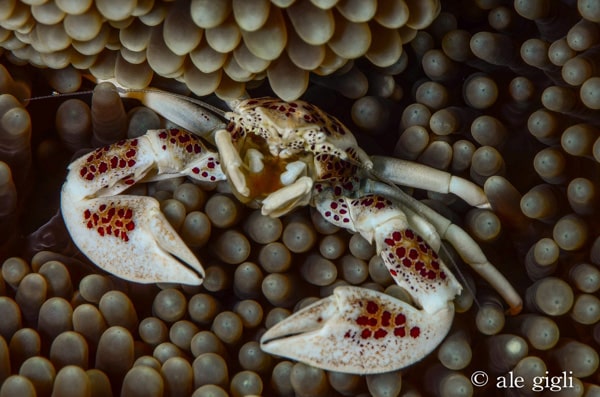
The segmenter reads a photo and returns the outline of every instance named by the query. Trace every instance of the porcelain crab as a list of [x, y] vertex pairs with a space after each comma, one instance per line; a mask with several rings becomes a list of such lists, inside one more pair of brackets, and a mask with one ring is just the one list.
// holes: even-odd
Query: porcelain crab
[[454, 310], [452, 301], [463, 288], [438, 255], [442, 239], [449, 241], [468, 264], [493, 285], [516, 314], [521, 308], [521, 299], [509, 283], [488, 261], [477, 245], [463, 230], [397, 188], [397, 184], [458, 195], [473, 206], [490, 207], [483, 191], [471, 182], [419, 164], [383, 157], [370, 157], [359, 147], [353, 135], [340, 121], [304, 101], [288, 102], [272, 98], [248, 99], [229, 102], [231, 111], [226, 112], [154, 90], [138, 91], [121, 90], [121, 95], [134, 97], [186, 129], [151, 130], [141, 137], [122, 141], [94, 150], [71, 163], [61, 198], [61, 210], [71, 237], [83, 253], [98, 266], [122, 278], [142, 283], [165, 282], [201, 284], [205, 275], [201, 264], [168, 223], [154, 198], [120, 194], [135, 183], [185, 176], [198, 181], [228, 181], [237, 198], [248, 205], [261, 206], [263, 215], [280, 216], [307, 204], [314, 206], [325, 219], [341, 227], [360, 234], [375, 245], [394, 280], [412, 295], [414, 306], [379, 292], [359, 287], [338, 287], [333, 294], [296, 313], [269, 329], [261, 338], [261, 348], [267, 352], [301, 361], [328, 370], [361, 374], [385, 372], [403, 368], [425, 357], [442, 341], [452, 325]]

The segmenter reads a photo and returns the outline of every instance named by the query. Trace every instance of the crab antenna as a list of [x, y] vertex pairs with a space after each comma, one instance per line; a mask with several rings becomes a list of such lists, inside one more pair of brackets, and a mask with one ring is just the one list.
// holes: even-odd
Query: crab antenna
[[59, 98], [79, 96], [93, 94], [93, 90], [87, 90], [85, 91], [81, 91], [66, 93], [62, 93], [55, 91], [48, 95], [38, 96], [24, 99], [24, 101], [30, 102], [33, 101], [50, 99], [55, 98]]
[[[136, 89], [130, 89], [122, 86], [114, 79], [98, 80], [90, 76], [84, 76], [96, 84], [107, 82], [113, 84], [114, 90], [120, 97], [138, 100], [145, 106], [151, 109], [159, 115], [190, 132], [205, 139], [214, 144], [214, 131], [225, 128], [228, 122], [227, 113], [217, 107], [197, 99], [154, 88]], [[70, 93], [59, 93], [55, 91], [51, 94], [27, 99], [26, 101], [86, 95], [93, 94], [93, 89]]]
[[[113, 84], [119, 94], [138, 93], [155, 93], [179, 99], [194, 104], [219, 116], [226, 120], [225, 111], [198, 99], [175, 93], [170, 92], [155, 88], [150, 87], [150, 88], [137, 89], [125, 87], [118, 83], [115, 78], [109, 79], [97, 79], [90, 75], [86, 75], [85, 78], [94, 83], [97, 84], [104, 82], [109, 82]], [[82, 91], [67, 93], [62, 93], [54, 91], [49, 95], [40, 96], [26, 99], [28, 101], [64, 97], [78, 96], [82, 95], [93, 94], [94, 90], [85, 90], [87, 91]]]

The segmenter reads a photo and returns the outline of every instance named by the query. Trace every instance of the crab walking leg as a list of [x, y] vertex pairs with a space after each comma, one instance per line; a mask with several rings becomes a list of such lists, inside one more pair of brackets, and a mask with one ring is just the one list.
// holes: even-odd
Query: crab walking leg
[[429, 244], [410, 227], [406, 217], [399, 206], [382, 196], [369, 194], [356, 199], [343, 196], [335, 196], [332, 189], [323, 189], [321, 184], [317, 184], [316, 191], [322, 190], [315, 197], [315, 206], [324, 218], [336, 225], [360, 233], [367, 241], [375, 242], [376, 250], [381, 256], [396, 283], [409, 291], [415, 302], [426, 312], [431, 314], [443, 308], [459, 294], [462, 288], [453, 275]]
[[198, 260], [173, 229], [160, 211], [158, 201], [148, 196], [116, 196], [137, 181], [148, 181], [183, 175], [202, 181], [224, 180], [217, 154], [208, 150], [197, 137], [183, 130], [167, 130], [153, 130], [142, 136], [97, 149], [70, 163], [68, 175], [61, 194], [61, 211], [69, 233], [80, 250], [98, 266], [120, 277], [137, 282], [148, 283], [160, 281], [190, 284], [200, 284], [204, 276], [204, 271]]
[[381, 177], [388, 181], [392, 182], [399, 185], [412, 187], [440, 193], [451, 193], [455, 194], [472, 206], [486, 209], [491, 207], [482, 189], [475, 184], [467, 180], [436, 169], [425, 165], [390, 157], [380, 156], [372, 156], [373, 166], [372, 170], [375, 177]]
[[489, 261], [479, 246], [468, 233], [458, 226], [452, 223], [446, 218], [404, 192], [400, 189], [375, 181], [368, 181], [363, 187], [366, 192], [390, 197], [429, 221], [438, 232], [441, 238], [449, 242], [456, 250], [463, 260], [494, 288], [510, 306], [510, 314], [515, 315], [522, 310], [522, 299], [510, 283]]
[[434, 313], [425, 312], [384, 293], [364, 288], [349, 286], [335, 288], [332, 296], [322, 299], [299, 311], [270, 328], [260, 339], [261, 349], [268, 353], [290, 358], [327, 370], [357, 374], [372, 374], [393, 371], [406, 367], [424, 358], [440, 344], [448, 332], [452, 324], [454, 313], [454, 306], [448, 301]]

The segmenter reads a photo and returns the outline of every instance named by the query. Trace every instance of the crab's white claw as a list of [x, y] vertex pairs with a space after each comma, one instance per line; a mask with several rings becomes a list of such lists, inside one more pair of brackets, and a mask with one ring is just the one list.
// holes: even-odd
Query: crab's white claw
[[261, 338], [261, 349], [266, 352], [296, 360], [327, 370], [358, 374], [369, 374], [385, 372], [401, 369], [421, 360], [437, 347], [445, 337], [452, 324], [454, 309], [451, 302], [435, 313], [427, 313], [395, 298], [380, 292], [358, 287], [345, 286], [336, 288], [332, 296], [323, 299], [297, 312], [269, 329]]
[[99, 267], [122, 278], [142, 283], [167, 282], [190, 284], [201, 284], [204, 277], [204, 271], [198, 260], [181, 239], [161, 212], [157, 201], [151, 197], [118, 195], [138, 181], [149, 181], [184, 176], [207, 182], [225, 179], [217, 154], [207, 149], [197, 137], [183, 130], [172, 129], [167, 130], [152, 130], [143, 136], [99, 148], [79, 158], [69, 165], [69, 173], [61, 193], [61, 211], [67, 228], [73, 240], [82, 252]]
[[69, 194], [63, 194], [61, 210], [68, 230], [74, 242], [85, 255], [100, 268], [121, 278], [140, 283], [168, 282], [197, 285], [202, 283], [204, 276], [204, 270], [198, 260], [177, 234], [160, 210], [159, 204], [154, 198], [148, 197], [127, 195], [97, 198], [78, 202], [70, 199]]

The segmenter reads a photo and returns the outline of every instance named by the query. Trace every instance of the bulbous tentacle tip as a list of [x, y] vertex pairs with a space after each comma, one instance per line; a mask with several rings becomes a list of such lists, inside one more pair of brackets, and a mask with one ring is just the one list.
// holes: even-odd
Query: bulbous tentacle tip
[[332, 296], [320, 300], [296, 313], [269, 329], [261, 338], [261, 349], [268, 353], [291, 358], [322, 369], [345, 373], [364, 374], [372, 374], [392, 371], [406, 367], [424, 358], [443, 340], [452, 324], [454, 310], [451, 303], [436, 313], [431, 314], [418, 310], [412, 306], [393, 297], [380, 292], [358, 287], [345, 286], [336, 288]]
[[103, 269], [121, 278], [140, 283], [166, 282], [197, 285], [201, 284], [205, 276], [204, 270], [198, 260], [177, 234], [160, 210], [159, 204], [153, 197], [127, 196], [104, 197], [78, 202], [70, 200], [63, 194], [62, 203], [62, 211], [65, 223], [73, 240], [78, 247], [90, 260]]
[[520, 304], [515, 305], [511, 305], [507, 311], [507, 315], [508, 314], [511, 316], [516, 316], [520, 314], [523, 308], [523, 304], [522, 301], [518, 303]]

